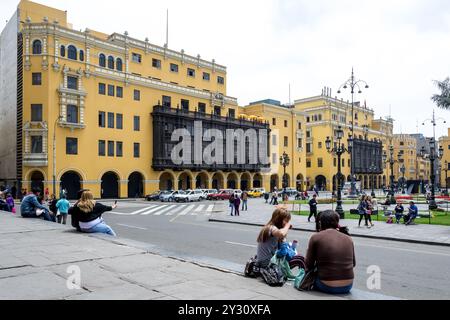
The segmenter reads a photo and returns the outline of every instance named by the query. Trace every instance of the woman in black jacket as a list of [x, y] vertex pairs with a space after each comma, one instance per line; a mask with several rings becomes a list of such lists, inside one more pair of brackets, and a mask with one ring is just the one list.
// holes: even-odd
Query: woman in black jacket
[[85, 191], [82, 195], [80, 200], [72, 210], [72, 217], [79, 221], [79, 225], [81, 232], [88, 233], [102, 233], [114, 236], [116, 235], [112, 228], [107, 225], [102, 218], [102, 215], [104, 212], [111, 211], [117, 207], [116, 203], [112, 207], [103, 205], [94, 201], [92, 193], [89, 191]]

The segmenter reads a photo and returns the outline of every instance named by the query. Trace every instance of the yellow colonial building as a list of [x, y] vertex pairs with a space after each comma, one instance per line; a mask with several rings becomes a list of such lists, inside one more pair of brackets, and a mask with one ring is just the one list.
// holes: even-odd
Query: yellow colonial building
[[[334, 139], [336, 131], [340, 125], [348, 137], [353, 126], [353, 138], [361, 145], [360, 154], [355, 154], [355, 168], [364, 173], [356, 173], [356, 179], [361, 181], [362, 188], [369, 188], [373, 177], [376, 189], [389, 183], [386, 165], [382, 163], [379, 147], [386, 151], [392, 143], [393, 119], [375, 119], [374, 111], [356, 102], [352, 113], [351, 103], [331, 97], [331, 90], [325, 88], [319, 96], [297, 100], [290, 106], [270, 99], [239, 106], [236, 98], [227, 95], [227, 68], [213, 60], [207, 60], [151, 43], [131, 37], [128, 33], [107, 35], [93, 30], [76, 31], [68, 24], [67, 12], [23, 0], [1, 34], [0, 43], [0, 114], [2, 143], [0, 147], [0, 179], [18, 183], [17, 187], [29, 190], [35, 186], [57, 193], [64, 187], [72, 198], [80, 188], [89, 188], [97, 198], [136, 197], [158, 190], [198, 188], [234, 188], [248, 189], [262, 187], [268, 191], [283, 187], [283, 179], [287, 186], [303, 190], [316, 186], [323, 190], [336, 189], [337, 158], [327, 152], [325, 144], [327, 137]], [[342, 160], [343, 175], [350, 180], [350, 154], [345, 154]], [[284, 153], [291, 159], [285, 169], [279, 161]], [[379, 168], [371, 174], [368, 168], [375, 165]]]
[[[447, 187], [450, 188], [450, 128], [448, 128], [448, 135], [444, 136], [439, 139], [439, 145], [443, 147], [444, 153], [443, 157], [440, 161], [441, 173], [440, 177], [441, 175], [440, 183], [443, 188]], [[445, 180], [446, 178], [446, 174], [445, 170], [447, 170], [447, 181]]]
[[[301, 182], [305, 174], [304, 149], [292, 137], [296, 134], [300, 139], [301, 125], [292, 119], [296, 114], [280, 106], [264, 106], [239, 107], [236, 98], [227, 96], [227, 69], [213, 60], [207, 61], [200, 57], [158, 46], [131, 37], [128, 33], [107, 35], [93, 30], [77, 31], [67, 22], [67, 12], [23, 0], [2, 33], [0, 45], [2, 51], [0, 72], [3, 82], [1, 94], [2, 121], [1, 134], [7, 138], [0, 147], [1, 179], [17, 181], [29, 191], [35, 185], [59, 194], [61, 188], [66, 189], [72, 198], [79, 188], [88, 188], [98, 197], [132, 197], [163, 189], [212, 188], [243, 188], [264, 187], [269, 191], [272, 175], [283, 175], [283, 168], [272, 169], [267, 161], [252, 163], [219, 165], [202, 163], [174, 165], [170, 161], [171, 135], [179, 126], [193, 131], [196, 120], [202, 122], [210, 129], [215, 128], [224, 132], [229, 129], [256, 130], [259, 143], [266, 141], [269, 148], [270, 131], [279, 129], [283, 136], [289, 136], [289, 142], [271, 150], [278, 155], [287, 151], [293, 160], [289, 170], [289, 185], [298, 177]], [[280, 117], [277, 124], [266, 121], [266, 113], [271, 113], [270, 119]], [[252, 149], [248, 140], [244, 140], [244, 149]], [[298, 113], [299, 123], [304, 121]]]
[[[308, 187], [315, 186], [320, 190], [336, 190], [337, 182], [336, 176], [337, 170], [337, 156], [331, 156], [326, 148], [325, 142], [328, 136], [336, 143], [336, 131], [340, 126], [344, 132], [344, 143], [347, 147], [347, 140], [351, 133], [353, 124], [353, 139], [368, 144], [375, 142], [382, 144], [382, 150], [387, 150], [392, 141], [393, 131], [393, 119], [375, 119], [373, 110], [362, 105], [358, 102], [354, 104], [352, 113], [352, 107], [350, 103], [331, 96], [331, 89], [325, 87], [321, 95], [313, 97], [295, 100], [295, 109], [304, 113], [306, 118], [305, 124], [306, 130], [305, 140], [306, 158], [306, 183]], [[366, 168], [365, 173], [354, 172], [355, 180], [361, 182], [361, 188], [369, 189], [373, 180], [375, 189], [389, 184], [386, 166], [381, 161], [381, 153], [375, 157], [362, 155], [354, 152], [354, 159], [360, 158], [363, 163], [360, 164]], [[351, 153], [345, 153], [341, 160], [342, 172], [347, 181], [351, 181]], [[380, 167], [372, 175], [368, 169], [374, 165]], [[359, 166], [355, 163], [355, 168]]]

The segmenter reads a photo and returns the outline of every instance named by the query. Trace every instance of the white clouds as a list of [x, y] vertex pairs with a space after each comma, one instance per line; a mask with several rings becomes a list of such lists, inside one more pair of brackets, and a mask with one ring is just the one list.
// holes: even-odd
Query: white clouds
[[[288, 98], [288, 84], [292, 83], [293, 99], [318, 94], [325, 85], [331, 87], [335, 93], [340, 84], [350, 76], [351, 67], [355, 67], [356, 75], [369, 82], [371, 88], [360, 97], [376, 110], [376, 116], [386, 116], [392, 104], [392, 114], [402, 125], [403, 132], [416, 132], [416, 118], [420, 121], [431, 116], [433, 104], [429, 97], [437, 91], [431, 80], [450, 77], [450, 2], [443, 0], [392, 0], [388, 1], [356, 0], [317, 0], [313, 1], [297, 0], [234, 0], [224, 1], [202, 0], [180, 1], [143, 1], [133, 0], [87, 1], [37, 0], [43, 3], [68, 11], [70, 20], [77, 29], [91, 28], [108, 33], [128, 31], [131, 36], [142, 39], [148, 36], [152, 43], [162, 45], [165, 41], [165, 20], [166, 8], [170, 9], [170, 32], [169, 47], [176, 50], [185, 49], [187, 53], [194, 55], [200, 53], [203, 58], [210, 60], [214, 58], [229, 68], [228, 94], [239, 99], [240, 104], [271, 97], [286, 102]], [[16, 0], [3, 0], [0, 4], [0, 18], [8, 19], [17, 5]], [[439, 116], [450, 118], [450, 112], [438, 111]], [[446, 129], [440, 128], [438, 134], [446, 134]], [[431, 127], [423, 133], [432, 134]]]

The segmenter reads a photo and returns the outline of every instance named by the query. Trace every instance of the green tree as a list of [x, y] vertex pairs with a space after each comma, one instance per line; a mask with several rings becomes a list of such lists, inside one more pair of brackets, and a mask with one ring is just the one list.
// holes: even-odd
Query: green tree
[[448, 78], [443, 81], [434, 81], [436, 85], [439, 89], [441, 91], [440, 94], [436, 94], [432, 96], [432, 99], [436, 104], [439, 108], [443, 109], [450, 110], [450, 78]]

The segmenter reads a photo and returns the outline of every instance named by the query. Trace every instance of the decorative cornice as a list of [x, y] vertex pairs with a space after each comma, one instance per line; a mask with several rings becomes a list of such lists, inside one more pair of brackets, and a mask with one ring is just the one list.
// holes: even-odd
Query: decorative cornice
[[51, 30], [51, 35], [58, 37], [63, 37], [85, 43], [90, 47], [98, 47], [107, 50], [113, 51], [119, 54], [124, 55], [126, 51], [125, 42], [128, 48], [130, 46], [144, 51], [157, 53], [162, 56], [166, 55], [168, 57], [180, 61], [180, 63], [187, 62], [206, 68], [211, 69], [213, 72], [218, 71], [226, 73], [226, 67], [215, 63], [215, 59], [211, 62], [191, 56], [172, 50], [168, 49], [142, 41], [115, 33], [109, 36], [107, 41], [91, 35], [89, 32], [83, 32], [69, 29], [61, 26], [48, 23], [31, 23], [25, 25], [24, 31], [28, 34], [38, 34], [47, 35]]

